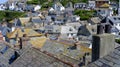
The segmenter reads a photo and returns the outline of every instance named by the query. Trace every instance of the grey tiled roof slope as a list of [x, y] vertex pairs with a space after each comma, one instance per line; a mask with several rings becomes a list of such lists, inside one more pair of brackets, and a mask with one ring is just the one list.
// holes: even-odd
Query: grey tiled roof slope
[[120, 67], [120, 47], [117, 48], [112, 52], [102, 58], [101, 58], [94, 62], [88, 65], [87, 67]]
[[[9, 60], [12, 55], [14, 55], [14, 50], [10, 48], [9, 48], [4, 52], [6, 53], [2, 54], [0, 52], [0, 67], [9, 67]], [[5, 45], [0, 43], [0, 48], [1, 46], [0, 51], [7, 46]]]
[[68, 65], [64, 63], [63, 63], [60, 61], [52, 57], [45, 54], [38, 50], [34, 48], [29, 48], [31, 49], [26, 50], [24, 54], [19, 57], [12, 65], [11, 63], [11, 67], [72, 67]]

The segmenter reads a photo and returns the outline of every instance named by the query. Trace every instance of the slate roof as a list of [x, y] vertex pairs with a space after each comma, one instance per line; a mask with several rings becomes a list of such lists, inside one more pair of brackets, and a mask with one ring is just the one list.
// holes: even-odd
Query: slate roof
[[26, 17], [24, 18], [19, 18], [19, 21], [22, 23], [20, 24], [25, 24], [29, 22], [30, 21], [30, 17]]
[[90, 19], [91, 22], [95, 24], [96, 24], [100, 23], [101, 19], [98, 17], [94, 17]]
[[3, 36], [7, 34], [7, 33], [11, 31], [12, 30], [8, 27], [0, 27], [0, 31], [1, 30]]
[[[65, 43], [67, 41], [60, 42], [56, 41], [58, 42], [54, 41], [47, 40], [45, 44], [41, 49], [48, 52], [49, 53], [53, 54], [58, 57], [62, 60], [66, 61], [73, 64], [79, 64], [81, 62], [80, 59], [80, 57], [81, 59], [84, 54], [84, 52], [90, 52], [92, 51], [88, 49], [90, 48], [86, 48], [82, 46], [81, 45], [80, 50], [76, 49], [71, 50], [73, 49], [69, 49], [71, 46], [71, 44]], [[70, 41], [69, 40], [69, 42], [70, 42]]]
[[44, 37], [33, 37], [35, 38], [31, 38], [30, 43], [31, 43], [33, 47], [38, 48], [42, 48], [42, 45], [43, 47], [46, 41], [46, 38]]
[[42, 19], [41, 21], [40, 17], [32, 17], [32, 22], [35, 23], [42, 23]]
[[74, 27], [70, 26], [61, 26], [61, 32], [62, 34], [71, 33], [77, 33], [78, 32]]
[[120, 23], [119, 20], [120, 22], [120, 16], [112, 16], [108, 17], [109, 20], [114, 23]]
[[101, 58], [94, 62], [88, 65], [87, 67], [120, 67], [120, 47], [117, 48], [112, 52], [102, 58]]
[[61, 27], [57, 25], [46, 25], [45, 28], [46, 31], [50, 30], [54, 33], [60, 33], [61, 29]]
[[110, 5], [106, 3], [100, 6], [102, 8], [109, 8], [110, 6]]
[[[14, 54], [14, 50], [10, 48], [9, 48], [4, 52], [6, 53], [2, 54], [0, 52], [0, 67], [8, 67], [9, 65], [9, 61], [10, 57]], [[1, 51], [7, 46], [1, 43], [0, 44], [0, 51]]]
[[42, 36], [42, 34], [40, 34], [35, 31], [31, 29], [24, 29], [24, 32], [20, 29], [19, 28], [14, 31], [7, 34], [7, 37], [10, 38], [15, 38], [17, 33], [18, 33], [18, 37], [23, 37], [23, 34], [25, 34], [30, 37], [37, 36]]
[[12, 63], [10, 67], [71, 67], [71, 66], [62, 62], [57, 59], [46, 54], [34, 48], [29, 48], [31, 49], [26, 50], [23, 55], [21, 55], [14, 63], [13, 61], [13, 65]]

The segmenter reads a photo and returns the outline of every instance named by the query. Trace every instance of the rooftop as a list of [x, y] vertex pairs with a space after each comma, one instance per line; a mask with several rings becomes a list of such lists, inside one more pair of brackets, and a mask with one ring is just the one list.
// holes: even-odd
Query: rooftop
[[109, 8], [110, 6], [110, 5], [106, 3], [100, 6], [102, 8]]
[[15, 38], [17, 33], [18, 35], [18, 37], [23, 37], [23, 34], [25, 34], [30, 37], [38, 36], [42, 36], [42, 34], [40, 34], [35, 31], [31, 29], [23, 29], [23, 30], [19, 28], [18, 28], [12, 32], [8, 33], [7, 36], [9, 38]]
[[33, 37], [35, 38], [31, 38], [30, 43], [31, 43], [33, 47], [38, 48], [42, 48], [42, 45], [43, 47], [46, 41], [46, 38], [44, 37]]
[[72, 66], [61, 61], [53, 57], [51, 57], [51, 55], [46, 54], [34, 48], [30, 48], [30, 49], [24, 52], [24, 54], [19, 57], [11, 66], [12, 67], [30, 67], [28, 66], [33, 67], [49, 67], [47, 66], [54, 67], [72, 67]]
[[74, 49], [73, 45], [75, 44], [70, 43], [72, 44], [61, 42], [59, 42], [47, 40], [45, 44], [41, 49], [48, 52], [49, 53], [53, 54], [58, 57], [62, 60], [66, 61], [73, 64], [79, 64], [81, 62], [80, 59], [81, 58], [83, 57], [84, 53], [89, 52], [91, 53], [91, 50], [89, 48], [82, 46], [79, 47], [79, 49]]
[[94, 62], [88, 65], [87, 67], [120, 67], [120, 61], [119, 63], [120, 59], [120, 47], [117, 48], [112, 52], [102, 58], [101, 58]]

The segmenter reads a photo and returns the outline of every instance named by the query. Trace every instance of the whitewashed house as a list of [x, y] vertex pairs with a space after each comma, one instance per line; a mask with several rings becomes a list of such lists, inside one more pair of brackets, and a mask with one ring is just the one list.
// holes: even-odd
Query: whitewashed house
[[8, 8], [2, 4], [0, 4], [0, 10], [4, 10]]
[[107, 20], [112, 26], [112, 33], [116, 35], [119, 35], [120, 29], [120, 16], [109, 16]]
[[[104, 17], [111, 16], [113, 15], [113, 10], [111, 6], [110, 8], [110, 5], [105, 3], [106, 4], [101, 5], [100, 8], [97, 9], [97, 14], [102, 20]], [[102, 16], [102, 17], [101, 18], [101, 16]]]
[[88, 7], [92, 9], [96, 8], [95, 7], [95, 1], [91, 0], [89, 0], [88, 3]]
[[74, 15], [75, 16], [71, 16], [71, 20], [72, 22], [76, 22], [80, 21], [80, 16]]
[[75, 3], [74, 6], [75, 9], [85, 9], [87, 6], [87, 4], [85, 3]]
[[42, 8], [41, 7], [40, 5], [36, 5], [34, 8], [34, 11], [38, 11]]
[[64, 38], [68, 37], [66, 38], [72, 38], [76, 36], [78, 31], [73, 27], [71, 26], [61, 26], [61, 34]]
[[13, 3], [9, 6], [9, 10], [14, 10], [15, 8], [15, 4]]
[[49, 12], [51, 12], [55, 10], [51, 7], [49, 10]]
[[56, 11], [64, 11], [65, 9], [65, 7], [60, 3], [58, 2], [53, 5], [53, 9]]

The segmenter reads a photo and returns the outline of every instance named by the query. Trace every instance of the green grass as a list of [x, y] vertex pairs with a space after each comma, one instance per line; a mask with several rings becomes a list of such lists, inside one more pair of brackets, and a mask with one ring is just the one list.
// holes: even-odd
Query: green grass
[[89, 10], [91, 11], [87, 10], [75, 10], [74, 13], [75, 15], [79, 15], [81, 20], [87, 20], [94, 16], [95, 12], [94, 10]]
[[25, 13], [23, 12], [11, 11], [0, 11], [0, 21], [2, 21], [4, 19], [8, 20], [6, 21], [11, 21], [12, 19], [21, 17], [25, 16]]
[[[36, 4], [34, 5], [38, 4], [43, 6], [44, 9], [44, 4], [47, 3], [49, 3], [45, 6], [49, 7], [53, 4], [55, 0], [51, 0], [51, 2], [48, 2], [48, 0], [31, 0], [27, 1], [27, 4]], [[73, 4], [81, 2], [87, 3], [89, 1], [87, 0], [61, 0], [60, 2], [60, 4], [61, 2], [64, 7], [68, 2], [72, 2]]]
[[120, 44], [120, 39], [115, 39], [115, 43], [116, 42]]

